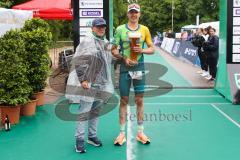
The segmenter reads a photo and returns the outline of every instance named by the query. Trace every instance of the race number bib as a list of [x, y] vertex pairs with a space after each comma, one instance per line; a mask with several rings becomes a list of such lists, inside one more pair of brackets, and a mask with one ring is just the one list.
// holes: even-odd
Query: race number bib
[[129, 75], [130, 75], [132, 79], [141, 80], [143, 75], [142, 71], [129, 71]]

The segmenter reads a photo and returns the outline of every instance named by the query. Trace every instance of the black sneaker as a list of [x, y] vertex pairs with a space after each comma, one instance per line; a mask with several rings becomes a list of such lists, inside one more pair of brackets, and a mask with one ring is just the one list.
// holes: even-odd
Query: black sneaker
[[102, 146], [102, 142], [96, 137], [92, 137], [94, 138], [88, 138], [87, 144], [88, 143], [96, 147], [98, 147]]
[[75, 149], [77, 153], [86, 153], [86, 151], [84, 145], [84, 140], [76, 139], [76, 142]]

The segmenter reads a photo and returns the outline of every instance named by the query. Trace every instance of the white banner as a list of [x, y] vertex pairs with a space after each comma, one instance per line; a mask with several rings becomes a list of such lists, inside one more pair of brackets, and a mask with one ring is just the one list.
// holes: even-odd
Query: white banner
[[172, 38], [168, 38], [167, 44], [165, 48], [166, 51], [172, 54], [172, 49], [175, 41], [176, 40]]
[[233, 27], [233, 35], [240, 35], [240, 27]]
[[235, 16], [240, 17], [240, 8], [234, 8], [233, 11], [233, 16]]
[[161, 46], [162, 49], [166, 49], [165, 48], [167, 42], [167, 38], [165, 37], [164, 36]]
[[240, 25], [240, 17], [234, 17], [233, 20], [233, 25]]
[[233, 6], [236, 7], [240, 7], [240, 0], [233, 0], [234, 4]]
[[81, 26], [86, 27], [90, 27], [92, 24], [92, 20], [93, 22], [94, 18], [82, 18], [78, 21], [80, 21], [80, 26], [83, 27]]
[[240, 36], [233, 36], [233, 44], [240, 44]]
[[233, 62], [240, 62], [240, 54], [233, 54]]
[[80, 30], [80, 36], [85, 36], [89, 34], [90, 32], [91, 34], [91, 27], [81, 27]]
[[103, 8], [103, 0], [80, 0], [80, 8]]
[[233, 53], [239, 53], [240, 55], [240, 45], [233, 45]]

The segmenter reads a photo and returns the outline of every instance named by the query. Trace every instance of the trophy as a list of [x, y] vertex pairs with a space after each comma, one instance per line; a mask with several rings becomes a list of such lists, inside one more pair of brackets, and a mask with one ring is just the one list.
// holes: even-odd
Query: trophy
[[130, 41], [130, 48], [131, 52], [130, 55], [130, 59], [134, 61], [138, 61], [137, 60], [138, 53], [136, 52], [134, 52], [134, 47], [136, 47], [140, 45], [139, 41], [140, 43], [141, 33], [139, 32], [128, 32], [128, 37]]

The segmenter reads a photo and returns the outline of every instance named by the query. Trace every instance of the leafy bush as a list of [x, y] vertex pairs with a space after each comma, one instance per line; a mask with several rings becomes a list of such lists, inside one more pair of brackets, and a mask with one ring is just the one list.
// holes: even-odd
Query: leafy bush
[[49, 66], [50, 62], [50, 58], [48, 54], [48, 47], [51, 41], [52, 36], [49, 30], [48, 24], [44, 21], [40, 19], [32, 19], [27, 21], [26, 22], [24, 27], [21, 31], [19, 30], [12, 30], [6, 33], [0, 40], [0, 101], [0, 105], [17, 105], [26, 104], [29, 100], [32, 93], [38, 92], [44, 89], [46, 85], [46, 81], [48, 77], [50, 69]]
[[44, 21], [40, 19], [32, 19], [27, 21], [26, 21], [25, 25], [23, 29], [23, 35], [22, 33], [25, 43], [26, 55], [25, 59], [26, 61], [29, 65], [28, 74], [28, 78], [31, 85], [33, 89], [33, 92], [37, 92], [41, 91], [45, 88], [46, 84], [46, 81], [49, 75], [50, 69], [49, 67], [50, 63], [50, 58], [48, 53], [48, 49], [51, 41], [52, 36], [47, 23]]
[[47, 32], [51, 31], [50, 30], [50, 26], [49, 28], [48, 22], [47, 24], [44, 20], [38, 18], [34, 18], [26, 21], [22, 30], [25, 31], [33, 31], [37, 29], [41, 29]]
[[19, 30], [12, 30], [8, 32], [4, 35], [4, 36], [0, 38], [0, 93], [0, 105], [12, 105], [14, 106], [27, 103], [29, 100], [29, 96], [32, 90], [32, 88], [30, 87], [28, 79], [26, 75], [27, 75], [27, 69], [28, 67], [24, 60], [23, 56], [26, 51], [25, 50], [25, 44], [22, 38], [22, 36]]

